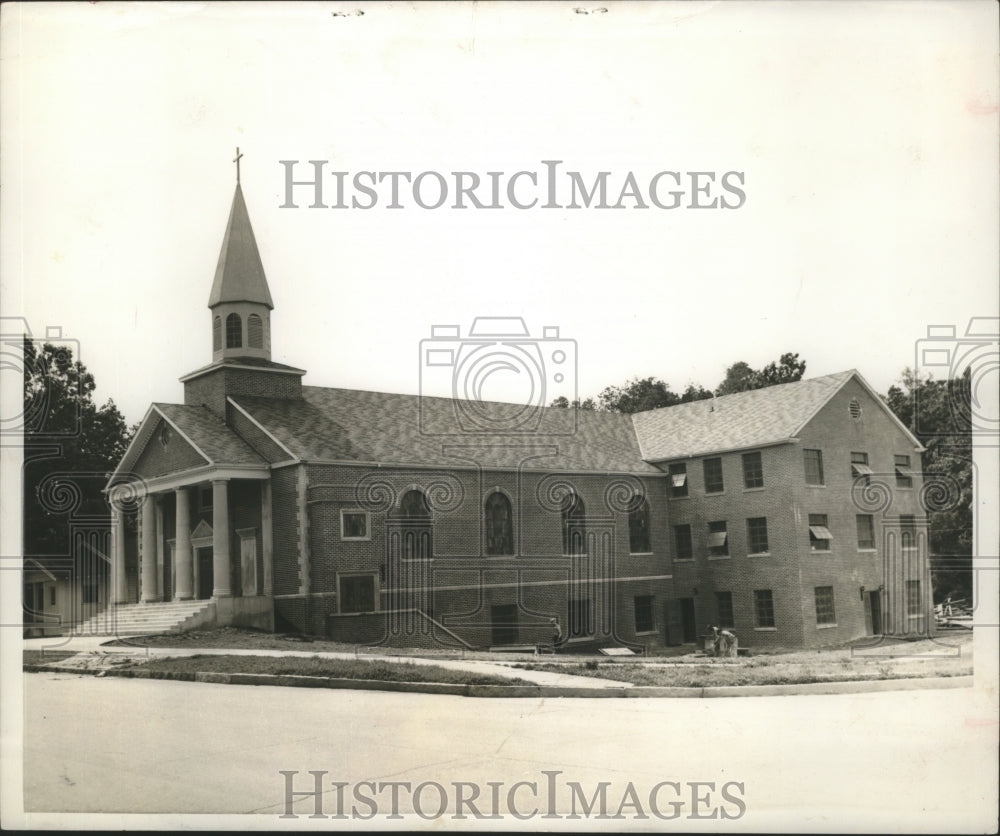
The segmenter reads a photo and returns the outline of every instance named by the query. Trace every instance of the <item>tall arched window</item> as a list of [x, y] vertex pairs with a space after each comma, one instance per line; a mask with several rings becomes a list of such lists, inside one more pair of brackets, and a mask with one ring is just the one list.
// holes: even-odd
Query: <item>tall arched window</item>
[[247, 322], [247, 339], [248, 347], [253, 348], [263, 348], [263, 331], [262, 320], [260, 316], [256, 314], [249, 314]]
[[497, 490], [487, 498], [485, 505], [485, 529], [486, 551], [487, 556], [514, 555], [513, 540], [512, 511], [510, 500], [502, 493]]
[[213, 322], [213, 351], [219, 351], [222, 347], [222, 322], [220, 316], [215, 316]]
[[563, 553], [567, 555], [581, 555], [586, 553], [586, 537], [584, 525], [585, 507], [583, 500], [579, 495], [573, 493], [566, 496], [562, 504], [562, 519]]
[[238, 313], [230, 313], [226, 319], [226, 348], [238, 348], [242, 347], [242, 322]]
[[402, 557], [410, 560], [432, 557], [432, 522], [429, 505], [423, 492], [418, 489], [413, 489], [404, 494], [400, 503], [399, 514], [404, 522], [402, 534], [403, 538]]
[[649, 508], [647, 500], [640, 496], [634, 496], [629, 506], [629, 531], [630, 553], [635, 554], [651, 552], [651, 545], [649, 525]]

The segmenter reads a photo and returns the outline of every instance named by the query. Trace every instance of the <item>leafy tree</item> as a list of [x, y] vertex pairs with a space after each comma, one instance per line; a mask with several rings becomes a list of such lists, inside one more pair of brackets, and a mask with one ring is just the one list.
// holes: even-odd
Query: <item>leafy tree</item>
[[968, 368], [962, 376], [946, 380], [933, 380], [907, 368], [901, 374], [900, 385], [892, 385], [885, 399], [889, 407], [914, 434], [926, 449], [922, 455], [935, 599], [939, 601], [949, 595], [971, 601], [972, 575], [973, 476], [971, 426], [972, 405], [971, 378]]
[[727, 368], [725, 377], [715, 391], [715, 395], [724, 395], [802, 380], [807, 365], [805, 360], [800, 361], [798, 353], [788, 353], [781, 354], [778, 363], [773, 361], [760, 370], [755, 370], [744, 361], [739, 361]]
[[571, 406], [576, 409], [581, 409], [591, 411], [596, 410], [596, 403], [591, 397], [583, 400], [575, 399], [571, 402], [564, 396], [559, 396], [552, 401], [549, 406], [560, 408], [568, 408]]
[[23, 342], [24, 362], [24, 459], [23, 490], [24, 554], [32, 556], [66, 554], [70, 551], [68, 518], [72, 514], [98, 517], [110, 515], [110, 510], [102, 490], [110, 474], [124, 454], [135, 428], [129, 429], [122, 414], [111, 399], [98, 408], [93, 401], [94, 379], [83, 364], [74, 360], [70, 348], [46, 343], [40, 346], [26, 337]]
[[689, 383], [683, 394], [680, 396], [680, 402], [685, 403], [698, 400], [706, 399], [714, 397], [714, 394], [710, 391], [697, 384]]
[[681, 397], [672, 391], [664, 381], [651, 377], [641, 379], [633, 377], [623, 385], [606, 387], [598, 396], [601, 410], [630, 414], [677, 404], [681, 402]]

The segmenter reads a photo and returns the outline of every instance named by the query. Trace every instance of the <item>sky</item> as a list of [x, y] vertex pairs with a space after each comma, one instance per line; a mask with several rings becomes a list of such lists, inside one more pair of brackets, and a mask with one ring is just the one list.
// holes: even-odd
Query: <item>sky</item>
[[[438, 325], [459, 326], [460, 346], [477, 317], [522, 317], [531, 339], [554, 326], [575, 370], [557, 391], [547, 344], [539, 343], [547, 394], [592, 396], [633, 376], [657, 376], [679, 391], [692, 381], [713, 389], [738, 359], [759, 367], [789, 351], [807, 360], [807, 378], [855, 367], [882, 393], [915, 362], [928, 326], [953, 325], [961, 336], [970, 317], [998, 315], [997, 13], [992, 3], [708, 3], [542, 4], [15, 4], [2, 7], [0, 287], [4, 334], [25, 321], [36, 337], [60, 333], [97, 379], [96, 401], [113, 398], [133, 424], [152, 401], [181, 401], [180, 377], [212, 359], [208, 298], [235, 184], [234, 149], [240, 147], [242, 185], [273, 298], [272, 359], [308, 370], [306, 384], [448, 395], [451, 373], [422, 375], [422, 344]], [[612, 205], [631, 171], [642, 194], [659, 171], [679, 171], [685, 194], [676, 210], [624, 199], [621, 208], [513, 208], [503, 195], [508, 176], [523, 169], [544, 178], [547, 160], [559, 160], [563, 204], [572, 170], [588, 187], [605, 171]], [[352, 176], [362, 171], [450, 172], [500, 173], [504, 209], [455, 208], [423, 209], [403, 181], [399, 209], [390, 209], [387, 182], [372, 209], [350, 208]], [[294, 177], [310, 177], [309, 159], [346, 174], [348, 209], [309, 208], [311, 189], [295, 187], [296, 208], [286, 207], [284, 160], [297, 160]], [[524, 377], [502, 370], [488, 381], [485, 397], [518, 400]], [[692, 197], [689, 172], [711, 172], [709, 191]], [[719, 185], [725, 172], [738, 172], [743, 199]], [[547, 197], [522, 177], [514, 196]], [[420, 193], [433, 204], [437, 179], [429, 174]], [[739, 208], [686, 208], [716, 198]], [[328, 174], [324, 194], [332, 204], [335, 179]], [[660, 178], [661, 203], [672, 184]]]

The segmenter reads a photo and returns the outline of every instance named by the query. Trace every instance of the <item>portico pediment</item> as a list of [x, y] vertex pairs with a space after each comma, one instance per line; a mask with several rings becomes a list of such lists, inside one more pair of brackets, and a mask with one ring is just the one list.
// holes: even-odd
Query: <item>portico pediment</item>
[[191, 533], [191, 541], [206, 539], [211, 539], [213, 536], [213, 529], [211, 525], [204, 520], [201, 520], [195, 529]]

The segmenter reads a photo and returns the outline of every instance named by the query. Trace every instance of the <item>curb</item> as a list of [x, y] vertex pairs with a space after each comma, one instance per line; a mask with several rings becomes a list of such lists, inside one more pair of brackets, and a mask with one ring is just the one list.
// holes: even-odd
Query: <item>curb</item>
[[601, 688], [578, 686], [512, 685], [480, 685], [372, 680], [285, 675], [204, 672], [168, 672], [137, 669], [115, 669], [93, 670], [68, 668], [55, 665], [24, 665], [24, 672], [35, 673], [42, 672], [241, 685], [249, 685], [436, 694], [482, 698], [702, 698], [848, 694], [908, 690], [945, 689], [974, 687], [974, 676], [936, 677], [881, 680], [859, 680], [777, 685], [686, 687], [641, 686]]

